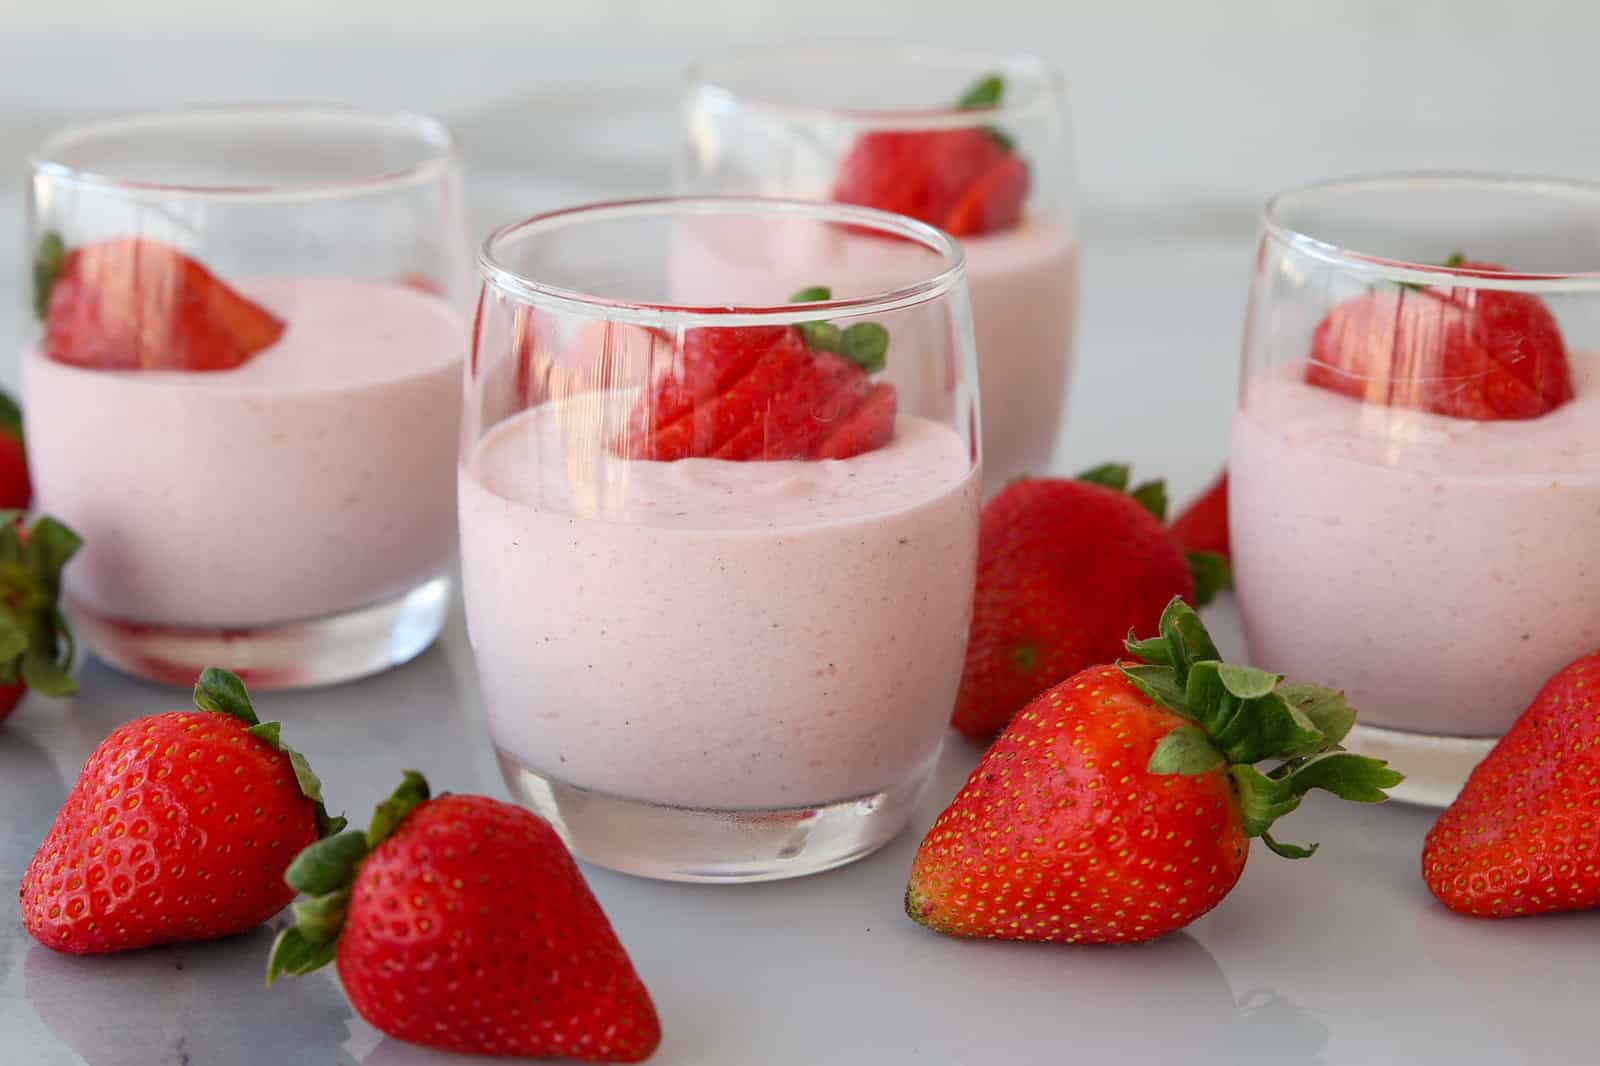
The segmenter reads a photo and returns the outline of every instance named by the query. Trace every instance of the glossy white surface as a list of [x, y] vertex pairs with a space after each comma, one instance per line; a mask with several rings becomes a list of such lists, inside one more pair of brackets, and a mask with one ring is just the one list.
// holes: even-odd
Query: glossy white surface
[[[956, 740], [910, 834], [862, 864], [800, 882], [737, 887], [654, 884], [593, 870], [590, 878], [658, 1001], [668, 1033], [656, 1066], [1111, 1066], [1188, 1063], [1240, 1066], [1575, 1066], [1595, 1060], [1591, 1011], [1600, 970], [1600, 914], [1494, 923], [1456, 919], [1431, 902], [1416, 872], [1429, 812], [1404, 807], [1346, 808], [1315, 798], [1285, 827], [1324, 850], [1299, 865], [1256, 851], [1234, 896], [1188, 932], [1139, 949], [1077, 949], [956, 942], [924, 933], [900, 914], [900, 894], [916, 841], [977, 756]], [[1373, 0], [1312, 10], [1257, 0], [1231, 0], [1227, 19], [1207, 5], [1170, 6], [1158, 32], [1144, 5], [1058, 5], [1047, 24], [1002, 3], [992, 25], [969, 33], [970, 5], [943, 4], [934, 36], [1047, 46], [1072, 72], [1083, 173], [1084, 265], [1080, 328], [1061, 468], [1083, 467], [1115, 455], [1168, 478], [1177, 498], [1199, 489], [1224, 456], [1257, 204], [1273, 188], [1349, 171], [1425, 165], [1594, 174], [1600, 159], [1583, 123], [1598, 35], [1588, 10], [1572, 5], [1559, 32], [1537, 18], [1552, 2], [1396, 10]], [[437, 109], [459, 130], [467, 153], [476, 227], [579, 199], [664, 188], [675, 100], [670, 76], [685, 56], [737, 36], [846, 32], [808, 7], [718, 6], [722, 37], [658, 4], [630, 37], [651, 46], [629, 52], [551, 28], [546, 5], [524, 5], [525, 22], [466, 30], [462, 10], [435, 7], [411, 46], [384, 44], [367, 29], [304, 30], [295, 42], [194, 28], [144, 37], [12, 28], [0, 0], [0, 89], [17, 105], [0, 116], [0, 152], [12, 162], [47, 126], [88, 113], [223, 97], [318, 96]], [[448, 1066], [472, 1062], [388, 1042], [351, 1015], [329, 974], [266, 992], [259, 979], [269, 934], [103, 961], [59, 958], [27, 940], [8, 910], [0, 909], [0, 1062], [7, 1066]], [[459, 619], [439, 647], [408, 667], [365, 683], [262, 701], [323, 770], [334, 805], [364, 812], [404, 765], [425, 767], [438, 787], [503, 794], [481, 718]], [[90, 664], [79, 701], [59, 706], [31, 700], [0, 729], [0, 895], [10, 891], [87, 751], [115, 722], [179, 705], [182, 695], [134, 684]], [[0, 183], [0, 293], [19, 289], [17, 182]], [[865, 32], [902, 34], [911, 3], [833, 4], [866, 18]], [[1311, 52], [1341, 57], [1340, 75], [1308, 72]], [[0, 338], [11, 337], [16, 304], [0, 300]], [[595, 5], [596, 26], [620, 21], [619, 4]]]

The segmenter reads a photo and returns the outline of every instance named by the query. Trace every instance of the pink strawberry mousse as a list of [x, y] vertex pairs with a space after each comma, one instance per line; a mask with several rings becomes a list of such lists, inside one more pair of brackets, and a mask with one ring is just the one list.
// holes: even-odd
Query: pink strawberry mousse
[[466, 322], [446, 301], [402, 285], [331, 279], [273, 279], [240, 284], [241, 293], [279, 315], [288, 326], [281, 340], [234, 370], [195, 372], [89, 370], [57, 363], [32, 350], [23, 357], [23, 387], [38, 508], [58, 516], [84, 535], [87, 544], [66, 574], [67, 593], [78, 605], [120, 620], [189, 627], [249, 627], [313, 618], [389, 600], [446, 571], [454, 548], [454, 471]]
[[1571, 357], [1576, 399], [1532, 420], [1481, 422], [1365, 403], [1302, 382], [1304, 363], [1282, 364], [1247, 384], [1244, 404], [1234, 423], [1229, 464], [1233, 561], [1252, 662], [1276, 672], [1342, 689], [1367, 723], [1462, 737], [1503, 733], [1550, 676], [1571, 659], [1600, 647], [1600, 411], [1600, 355]]
[[901, 415], [889, 446], [847, 460], [814, 462], [628, 461], [596, 447], [580, 451], [570, 434], [592, 443], [599, 428], [625, 425], [630, 404], [616, 394], [593, 392], [533, 408], [492, 428], [464, 462], [460, 480], [463, 575], [469, 623], [492, 734], [503, 757], [568, 785], [644, 802], [704, 809], [743, 810], [815, 805], [871, 795], [919, 779], [937, 755], [958, 685], [975, 577], [978, 475], [957, 433], [930, 419]]
[[[1004, 232], [963, 239], [979, 369], [985, 480], [991, 492], [1019, 475], [1048, 473], [1062, 419], [1071, 363], [1077, 291], [1078, 244], [1072, 236], [1052, 223], [1033, 219]], [[757, 244], [703, 220], [674, 245], [674, 298], [695, 303], [694, 292], [721, 293], [719, 302], [766, 304], [785, 302], [798, 288], [824, 284], [839, 298], [889, 290], [928, 276], [931, 253], [922, 245], [811, 223], [797, 225]], [[883, 378], [913, 397], [919, 382], [906, 378], [926, 368], [891, 366]], [[918, 308], [880, 318], [897, 338], [907, 338]], [[947, 323], [924, 323], [921, 329], [947, 328]]]

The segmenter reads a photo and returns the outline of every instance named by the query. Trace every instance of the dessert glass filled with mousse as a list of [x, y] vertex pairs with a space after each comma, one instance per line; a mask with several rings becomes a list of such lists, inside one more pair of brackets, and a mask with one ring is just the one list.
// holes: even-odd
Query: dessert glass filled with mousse
[[28, 236], [32, 264], [22, 359], [23, 403], [37, 504], [81, 533], [86, 545], [64, 577], [69, 610], [96, 655], [125, 671], [157, 681], [189, 685], [203, 666], [230, 667], [258, 687], [311, 685], [369, 674], [410, 658], [430, 645], [445, 619], [455, 538], [454, 493], [469, 262], [456, 157], [448, 133], [434, 121], [409, 115], [267, 105], [150, 115], [70, 128], [52, 135], [33, 155]]
[[[961, 250], [946, 235], [915, 221], [861, 208], [774, 199], [667, 199], [595, 205], [532, 218], [497, 231], [479, 257], [484, 281], [467, 382], [459, 488], [463, 583], [469, 629], [493, 742], [512, 794], [550, 819], [585, 859], [642, 875], [685, 880], [756, 880], [804, 874], [848, 862], [887, 842], [905, 823], [939, 753], [959, 679], [974, 587], [979, 489], [978, 395]], [[783, 298], [754, 304], [728, 293], [725, 269], [684, 274], [677, 250], [733, 228], [754, 248], [804, 240], [834, 249], [788, 274]], [[841, 228], [899, 244], [905, 271], [864, 284], [852, 258], [860, 245], [827, 240]]]
[[[1071, 166], [1064, 79], [1043, 59], [928, 47], [840, 43], [751, 48], [705, 59], [691, 67], [684, 107], [677, 187], [686, 193], [780, 195], [857, 204], [903, 214], [941, 228], [961, 242], [966, 256], [983, 401], [984, 474], [989, 495], [1018, 475], [1048, 473], [1061, 425], [1070, 373], [1078, 282], [1078, 237], [1070, 198]], [[916, 248], [859, 228], [839, 227], [776, 246], [761, 245], [736, 230], [713, 235], [713, 247], [683, 246], [678, 269], [695, 278], [718, 268], [729, 300], [769, 302], [784, 297], [783, 284], [821, 262], [843, 261], [851, 279], [864, 287], [879, 287], [907, 271]]]
[[1362, 715], [1362, 749], [1387, 756], [1409, 775], [1400, 794], [1425, 803], [1448, 803], [1475, 764], [1562, 665], [1600, 646], [1600, 233], [1600, 186], [1557, 181], [1446, 175], [1402, 175], [1337, 182], [1281, 194], [1266, 209], [1246, 334], [1243, 374], [1231, 438], [1230, 502], [1233, 566], [1252, 661], [1270, 670], [1343, 689]]

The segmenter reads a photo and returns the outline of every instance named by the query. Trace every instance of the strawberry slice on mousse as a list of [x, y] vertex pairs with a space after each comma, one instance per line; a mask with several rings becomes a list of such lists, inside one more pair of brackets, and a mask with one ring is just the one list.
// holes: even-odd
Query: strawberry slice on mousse
[[[687, 331], [677, 354], [646, 390], [631, 413], [627, 431], [613, 442], [613, 452], [625, 458], [665, 461], [706, 457], [740, 461], [843, 459], [882, 447], [892, 439], [897, 406], [894, 386], [868, 380], [887, 363], [888, 333], [877, 323], [856, 323], [842, 330], [828, 322], [809, 322], [794, 326], [698, 327]], [[794, 303], [830, 300], [830, 290], [812, 287], [795, 295]]]
[[[1334, 305], [1316, 328], [1305, 379], [1308, 383], [1375, 404], [1414, 409], [1456, 418], [1487, 421], [1539, 418], [1573, 398], [1574, 393], [1565, 345], [1556, 319], [1544, 302], [1531, 294], [1462, 287], [1406, 285], [1381, 288]], [[1443, 266], [1461, 271], [1507, 273], [1506, 268], [1456, 255]]]
[[[831, 198], [839, 202], [871, 207], [905, 215], [936, 226], [957, 237], [973, 237], [1006, 229], [1018, 224], [1031, 183], [1029, 169], [1005, 134], [991, 127], [945, 130], [874, 131], [859, 137], [841, 163]], [[996, 106], [1003, 96], [1004, 82], [997, 74], [981, 79], [958, 101], [957, 108], [977, 110]]]
[[91, 243], [67, 250], [58, 235], [48, 233], [41, 243], [34, 270], [36, 309], [45, 322], [42, 353], [58, 362], [97, 370], [151, 370], [206, 371], [234, 369], [281, 338], [286, 324], [271, 312], [236, 292], [199, 263], [165, 242], [142, 238], [121, 238]]

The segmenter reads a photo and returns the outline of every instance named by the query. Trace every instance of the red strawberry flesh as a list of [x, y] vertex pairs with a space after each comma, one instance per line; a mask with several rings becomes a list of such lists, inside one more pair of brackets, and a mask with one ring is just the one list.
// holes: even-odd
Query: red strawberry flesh
[[84, 245], [67, 252], [50, 290], [45, 315], [44, 355], [59, 362], [93, 369], [207, 371], [233, 369], [280, 339], [286, 326], [277, 316], [234, 291], [194, 260], [169, 245], [149, 239], [127, 238]]
[[[1528, 419], [1543, 416], [1574, 396], [1566, 349], [1558, 324], [1544, 301], [1531, 294], [1467, 287], [1434, 286], [1420, 289], [1395, 285], [1335, 304], [1315, 329], [1306, 382], [1374, 404], [1411, 408], [1456, 418], [1476, 420]], [[1467, 261], [1456, 264], [1461, 269], [1504, 274], [1498, 265]]]

